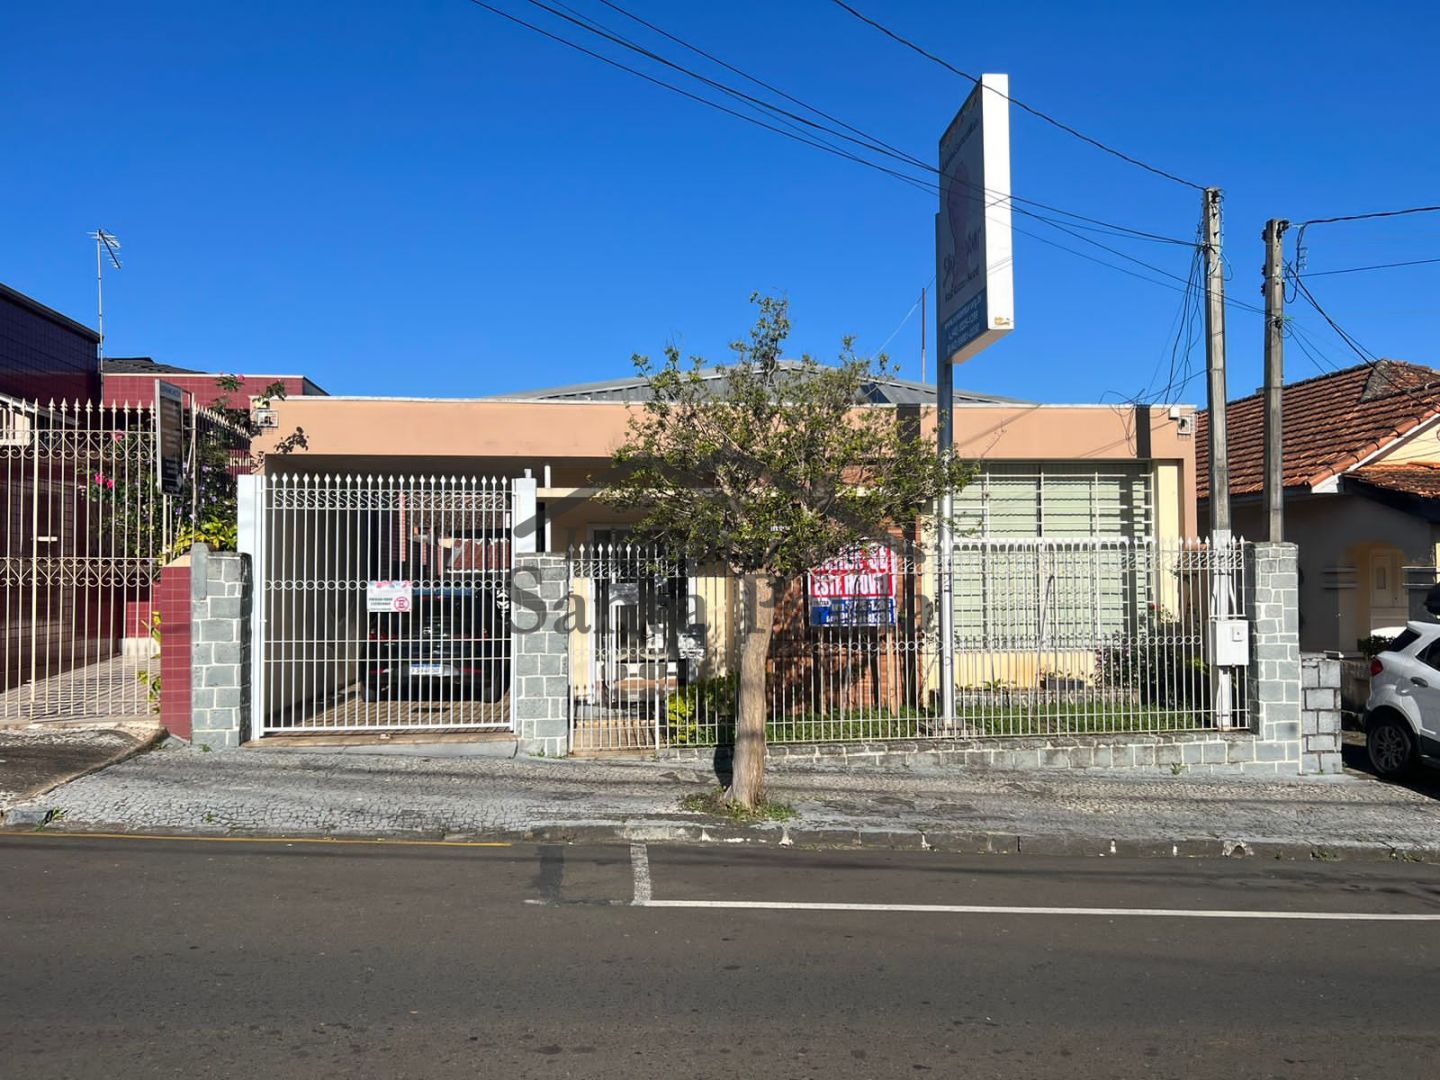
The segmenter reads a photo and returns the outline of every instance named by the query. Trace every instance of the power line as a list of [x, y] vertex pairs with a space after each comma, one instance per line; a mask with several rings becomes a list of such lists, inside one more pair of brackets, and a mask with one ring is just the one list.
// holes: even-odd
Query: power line
[[1294, 223], [1301, 228], [1319, 224], [1377, 219], [1425, 213], [1440, 212], [1440, 205], [1431, 205], [1401, 209], [1315, 219]]
[[[1011, 104], [1094, 147], [1154, 174], [1202, 192], [1204, 187], [1125, 153], [1068, 125], [1054, 117], [1008, 95], [1002, 94]], [[857, 10], [843, 0], [831, 0], [834, 4], [891, 39], [974, 84], [979, 84], [979, 78], [954, 66], [947, 61]]]
[[705, 106], [786, 137], [884, 173], [927, 191], [932, 190], [934, 185], [927, 187], [923, 181], [819, 140], [792, 132], [709, 99], [623, 63], [552, 32], [481, 0], [469, 0], [472, 4], [571, 49]]
[[778, 96], [879, 145], [898, 153], [904, 152], [878, 138], [759, 78], [628, 10], [611, 0], [599, 0], [607, 7], [688, 50]]
[[[1380, 372], [1379, 360], [1331, 317], [1300, 278], [1297, 273], [1295, 280], [1296, 290], [1313, 308], [1350, 349], [1374, 372]], [[1418, 388], [1402, 385], [1397, 381], [1392, 380], [1390, 384], [1393, 388], [1406, 394], [1427, 410], [1435, 410], [1440, 407], [1440, 401], [1433, 395], [1424, 395]]]
[[[610, 0], [600, 0], [607, 6], [719, 65], [854, 133], [858, 138], [814, 121], [724, 83], [710, 78], [651, 50], [557, 0], [554, 7], [540, 0], [524, 0], [529, 4], [579, 28], [649, 59], [755, 108], [806, 126], [930, 174], [942, 175], [939, 168], [817, 108], [728, 63], [648, 21], [632, 14]], [[1191, 242], [1093, 218], [1034, 200], [1005, 193], [1002, 197], [1010, 201], [1015, 212], [1038, 218], [1034, 213], [1012, 204], [1021, 203], [1076, 219], [1121, 235], [1189, 247]], [[1002, 196], [999, 192], [973, 184], [967, 185], [984, 194]], [[828, 143], [836, 153], [841, 149]]]
[[1440, 263], [1440, 258], [1428, 258], [1422, 259], [1354, 267], [1324, 271], [1307, 271], [1306, 276], [1310, 277], [1335, 275], [1382, 270]]
[[[700, 95], [614, 59], [481, 0], [469, 0], [472, 4], [541, 36], [678, 95], [774, 133], [886, 174], [930, 194], [939, 194], [938, 186], [866, 158], [818, 138], [788, 130]], [[1183, 291], [1185, 279], [1087, 237], [1077, 235], [1050, 218], [1013, 206], [1014, 211], [1066, 232], [1082, 242], [1096, 246], [1181, 284], [1173, 285], [1090, 255], [1013, 225], [1014, 232], [1091, 262], [1166, 288]], [[1045, 207], [1057, 213], [1125, 232], [1138, 232], [1053, 207]], [[1192, 247], [1190, 242], [1145, 233], [1141, 238], [1152, 238]], [[1263, 310], [1253, 305], [1231, 299], [1226, 304], [1258, 312]], [[1014, 197], [997, 193], [997, 199], [987, 205], [1016, 201]], [[548, 10], [554, 10], [536, 0], [526, 0]], [[977, 192], [986, 190], [978, 185], [970, 184]], [[567, 19], [573, 23], [589, 29], [575, 19]], [[974, 201], [983, 201], [980, 196], [970, 195]], [[1032, 200], [1023, 200], [1039, 206]]]

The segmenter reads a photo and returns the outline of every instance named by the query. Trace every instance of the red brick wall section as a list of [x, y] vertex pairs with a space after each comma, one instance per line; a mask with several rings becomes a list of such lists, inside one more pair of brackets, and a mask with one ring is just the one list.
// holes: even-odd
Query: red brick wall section
[[161, 621], [161, 723], [173, 736], [189, 740], [192, 731], [191, 702], [191, 589], [190, 566], [185, 563], [163, 567], [157, 592], [157, 604]]

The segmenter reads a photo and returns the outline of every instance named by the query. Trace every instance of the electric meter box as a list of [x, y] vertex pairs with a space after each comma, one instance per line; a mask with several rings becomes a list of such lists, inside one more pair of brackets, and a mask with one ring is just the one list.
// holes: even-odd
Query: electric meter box
[[1212, 624], [1212, 644], [1211, 657], [1214, 664], [1221, 667], [1248, 667], [1250, 660], [1250, 646], [1249, 623], [1246, 619], [1225, 618], [1214, 620]]

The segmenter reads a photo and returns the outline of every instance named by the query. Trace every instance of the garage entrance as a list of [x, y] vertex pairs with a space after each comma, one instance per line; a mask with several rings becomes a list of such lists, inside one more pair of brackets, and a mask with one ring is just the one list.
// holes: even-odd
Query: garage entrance
[[256, 695], [259, 735], [391, 731], [510, 730], [510, 604], [512, 488], [507, 478], [300, 475], [256, 478]]

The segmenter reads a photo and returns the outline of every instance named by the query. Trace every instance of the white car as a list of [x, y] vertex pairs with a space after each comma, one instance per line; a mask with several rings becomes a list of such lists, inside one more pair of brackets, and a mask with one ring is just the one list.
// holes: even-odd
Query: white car
[[1410, 622], [1385, 651], [1377, 655], [1371, 662], [1371, 691], [1366, 704], [1365, 723], [1367, 748], [1372, 765], [1379, 775], [1390, 777], [1404, 775], [1420, 761], [1440, 765], [1440, 623]]

